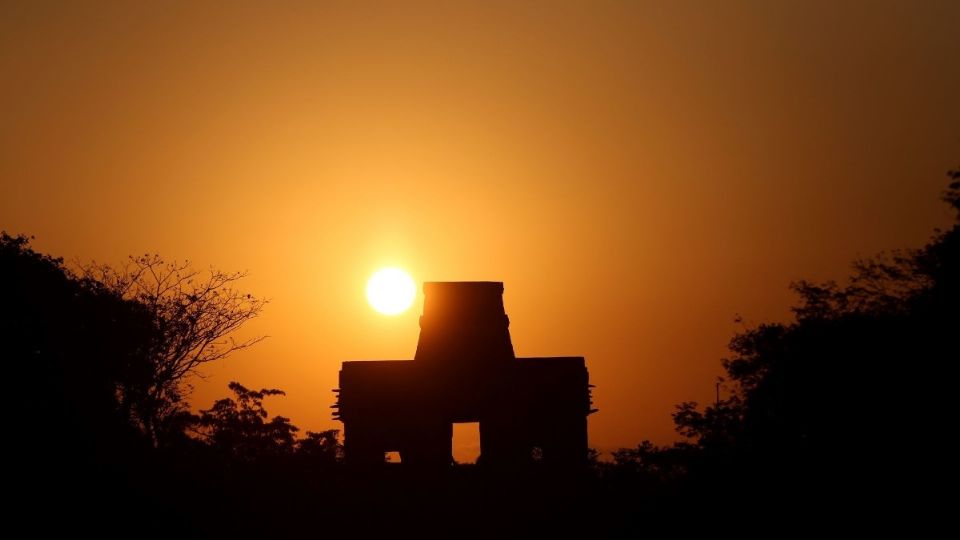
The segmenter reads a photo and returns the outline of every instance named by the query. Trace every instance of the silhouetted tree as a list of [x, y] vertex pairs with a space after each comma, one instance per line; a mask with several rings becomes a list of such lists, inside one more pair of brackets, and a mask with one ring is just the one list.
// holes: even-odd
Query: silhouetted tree
[[226, 398], [216, 401], [210, 409], [200, 411], [197, 421], [197, 432], [213, 449], [236, 460], [250, 462], [262, 459], [291, 455], [296, 448], [296, 432], [300, 430], [291, 424], [288, 418], [276, 416], [268, 420], [268, 413], [263, 406], [263, 399], [270, 396], [285, 395], [284, 391], [273, 389], [250, 390], [235, 382], [231, 382], [228, 387], [236, 395], [234, 399]]
[[[786, 492], [801, 493], [811, 489], [821, 492], [818, 501], [841, 500], [852, 492], [875, 501], [908, 493], [923, 477], [932, 478], [947, 462], [945, 455], [916, 442], [939, 436], [949, 421], [952, 367], [960, 341], [960, 223], [946, 231], [937, 231], [928, 244], [920, 249], [898, 251], [855, 262], [847, 284], [800, 281], [791, 286], [801, 299], [794, 309], [795, 320], [788, 323], [765, 323], [735, 335], [730, 344], [731, 356], [722, 360], [732, 397], [701, 411], [694, 402], [680, 404], [674, 417], [678, 430], [702, 451], [700, 472], [715, 481], [737, 481], [772, 501]], [[960, 170], [949, 172], [951, 181], [942, 198], [960, 213]]]
[[299, 439], [296, 443], [296, 453], [309, 463], [315, 466], [331, 466], [340, 462], [343, 456], [343, 451], [342, 444], [338, 441], [339, 434], [339, 430], [326, 430], [321, 432], [317, 432], [307, 431], [304, 438]]
[[8, 416], [4, 436], [8, 486], [21, 499], [68, 520], [67, 515], [82, 515], [86, 519], [102, 519], [107, 509], [133, 516], [144, 495], [132, 482], [132, 470], [148, 470], [144, 464], [150, 446], [139, 430], [133, 428], [118, 396], [122, 389], [143, 386], [152, 376], [150, 350], [157, 335], [151, 314], [138, 302], [126, 300], [94, 281], [76, 277], [64, 267], [62, 259], [34, 252], [28, 238], [0, 233], [0, 356], [4, 364], [8, 395], [15, 409]]
[[34, 252], [25, 236], [12, 237], [0, 232], [0, 310], [2, 322], [4, 360], [17, 376], [12, 379], [22, 386], [29, 381], [37, 384], [17, 387], [31, 390], [24, 405], [35, 414], [51, 414], [54, 418], [75, 417], [86, 422], [109, 423], [115, 427], [127, 423], [116, 394], [123, 388], [141, 386], [152, 376], [148, 358], [157, 334], [150, 315], [142, 304], [124, 299], [95, 281], [76, 277], [64, 267], [63, 260]]
[[156, 336], [149, 349], [150, 377], [143, 385], [119, 387], [120, 398], [132, 420], [148, 435], [155, 445], [181, 434], [187, 417], [185, 399], [191, 389], [187, 377], [205, 364], [222, 359], [234, 352], [250, 347], [265, 338], [260, 336], [238, 341], [231, 334], [260, 313], [266, 301], [234, 290], [235, 283], [246, 275], [241, 272], [227, 273], [212, 269], [205, 273], [192, 269], [189, 263], [167, 263], [158, 255], [130, 256], [126, 264], [117, 268], [101, 264], [80, 265], [81, 275], [87, 280], [98, 284], [118, 297], [136, 302], [148, 312], [156, 328]]
[[686, 443], [681, 443], [666, 447], [661, 447], [654, 445], [649, 441], [645, 440], [635, 448], [622, 448], [613, 452], [613, 466], [617, 474], [625, 474], [637, 476], [639, 481], [663, 485], [673, 483], [686, 474], [690, 462], [689, 455], [693, 450], [692, 446]]

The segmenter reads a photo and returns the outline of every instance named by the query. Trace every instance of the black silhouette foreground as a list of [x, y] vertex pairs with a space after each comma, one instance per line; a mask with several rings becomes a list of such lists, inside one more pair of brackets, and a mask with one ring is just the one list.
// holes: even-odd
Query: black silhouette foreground
[[280, 391], [229, 385], [234, 397], [216, 401], [210, 409], [164, 415], [163, 430], [148, 430], [137, 411], [177, 410], [176, 394], [149, 392], [163, 376], [162, 345], [180, 329], [178, 311], [155, 310], [151, 298], [128, 298], [109, 283], [72, 272], [57, 258], [33, 251], [28, 238], [0, 233], [0, 355], [7, 370], [8, 410], [4, 432], [9, 523], [36, 536], [63, 536], [180, 538], [431, 537], [627, 538], [656, 536], [660, 527], [688, 534], [734, 532], [739, 536], [782, 536], [788, 532], [909, 532], [909, 536], [935, 536], [956, 512], [950, 496], [956, 462], [950, 436], [955, 420], [955, 377], [960, 321], [960, 168], [952, 172], [943, 198], [957, 214], [953, 224], [920, 247], [858, 262], [846, 284], [797, 282], [793, 320], [748, 326], [732, 338], [722, 393], [713, 405], [680, 404], [673, 418], [683, 440], [665, 448], [648, 442], [612, 452], [612, 461], [599, 460], [592, 450], [583, 474], [560, 474], [540, 461], [522, 469], [462, 465], [437, 469], [410, 467], [345, 467], [336, 431], [298, 435], [299, 430], [286, 417], [270, 417], [262, 402]]
[[436, 282], [424, 284], [425, 299], [418, 345], [413, 361], [348, 361], [343, 363], [334, 416], [344, 423], [344, 450], [347, 463], [361, 465], [383, 464], [385, 452], [398, 451], [403, 464], [425, 467], [443, 467], [452, 464], [452, 423], [479, 422], [481, 453], [477, 463], [486, 467], [515, 468], [541, 461], [545, 466], [576, 469], [587, 465], [587, 415], [592, 414], [588, 376], [583, 357], [515, 358], [502, 297], [502, 282]]

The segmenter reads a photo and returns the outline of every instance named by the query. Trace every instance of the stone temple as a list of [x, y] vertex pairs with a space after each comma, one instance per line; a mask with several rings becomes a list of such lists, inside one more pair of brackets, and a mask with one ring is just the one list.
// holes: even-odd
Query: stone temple
[[342, 364], [334, 416], [344, 423], [344, 449], [346, 462], [357, 465], [383, 464], [385, 452], [398, 452], [404, 466], [448, 467], [452, 461], [452, 423], [479, 422], [481, 450], [478, 466], [496, 468], [517, 468], [536, 462], [552, 466], [573, 468], [583, 466], [587, 458], [587, 416], [593, 412], [588, 374], [583, 357], [515, 357], [503, 302], [503, 284], [499, 282], [436, 282], [424, 284], [425, 301], [414, 360], [366, 361], [347, 361]]

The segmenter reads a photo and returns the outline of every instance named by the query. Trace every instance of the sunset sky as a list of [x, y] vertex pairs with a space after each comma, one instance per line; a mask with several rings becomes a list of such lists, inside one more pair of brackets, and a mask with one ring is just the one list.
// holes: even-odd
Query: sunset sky
[[405, 268], [417, 281], [503, 280], [515, 351], [522, 356], [585, 355], [599, 413], [590, 417], [590, 445], [602, 449], [675, 440], [670, 414], [678, 401], [711, 401], [728, 340], [742, 325], [789, 318], [791, 280], [843, 279], [852, 260], [885, 249], [919, 246], [952, 216], [938, 199], [947, 169], [960, 164], [960, 2], [956, 1], [590, 2], [149, 2], [1, 2], [0, 15], [0, 230], [35, 235], [34, 248], [70, 259], [119, 263], [128, 255], [149, 252], [224, 270], [249, 270], [240, 288], [271, 300], [261, 316], [244, 328], [242, 335], [267, 334], [269, 339], [208, 369], [192, 399], [201, 408], [226, 395], [228, 381], [287, 391], [266, 405], [305, 430], [340, 428], [329, 416], [341, 360], [413, 358], [423, 291], [408, 312], [391, 318], [371, 310], [363, 292], [369, 275], [385, 265]]

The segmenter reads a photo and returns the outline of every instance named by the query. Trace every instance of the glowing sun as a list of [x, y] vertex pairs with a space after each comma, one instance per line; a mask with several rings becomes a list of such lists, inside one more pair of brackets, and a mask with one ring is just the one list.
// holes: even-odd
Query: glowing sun
[[412, 305], [416, 292], [416, 286], [410, 275], [399, 268], [384, 268], [374, 273], [367, 283], [366, 294], [369, 304], [377, 311], [386, 315], [396, 315], [405, 311]]

